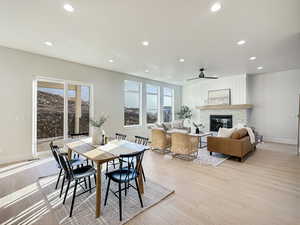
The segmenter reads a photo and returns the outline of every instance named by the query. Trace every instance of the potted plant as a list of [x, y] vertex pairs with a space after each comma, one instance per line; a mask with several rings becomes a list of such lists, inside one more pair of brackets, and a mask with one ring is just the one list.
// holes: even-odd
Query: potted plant
[[100, 137], [102, 132], [102, 143], [104, 143], [104, 136], [105, 134], [103, 129], [102, 128], [102, 127], [107, 120], [109, 116], [101, 115], [98, 120], [90, 119], [90, 124], [93, 128], [92, 135], [92, 144], [96, 145], [100, 145], [101, 143]]
[[192, 112], [188, 106], [181, 106], [180, 110], [177, 114], [179, 119], [184, 119], [182, 120], [187, 119], [191, 119], [192, 115]]
[[177, 114], [179, 119], [183, 120], [183, 123], [184, 127], [185, 127], [189, 128], [189, 132], [191, 132], [191, 121], [192, 113], [191, 109], [187, 106], [181, 106], [180, 110]]

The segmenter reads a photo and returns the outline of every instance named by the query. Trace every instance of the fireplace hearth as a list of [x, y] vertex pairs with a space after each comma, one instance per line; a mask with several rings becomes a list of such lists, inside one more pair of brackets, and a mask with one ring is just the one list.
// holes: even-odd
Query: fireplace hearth
[[219, 129], [220, 128], [232, 128], [232, 115], [210, 115], [210, 131], [215, 131], [216, 133]]

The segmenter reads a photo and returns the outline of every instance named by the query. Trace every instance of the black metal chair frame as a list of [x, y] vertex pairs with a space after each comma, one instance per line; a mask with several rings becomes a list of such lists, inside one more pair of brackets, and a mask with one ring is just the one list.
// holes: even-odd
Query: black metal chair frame
[[[88, 165], [77, 169], [82, 169], [86, 168], [88, 169], [95, 170], [94, 171], [86, 175], [79, 178], [75, 177], [73, 171], [76, 171], [71, 167], [70, 163], [65, 154], [59, 154], [57, 151], [57, 154], [59, 158], [60, 166], [63, 168], [64, 172], [64, 179], [67, 179], [68, 182], [64, 197], [63, 203], [64, 205], [69, 191], [71, 182], [75, 180], [75, 184], [70, 188], [74, 187], [73, 194], [70, 211], [70, 215], [68, 216], [72, 217], [73, 209], [76, 196], [77, 197], [87, 192], [91, 193], [93, 188], [96, 186], [92, 187], [91, 184], [91, 180], [90, 176], [93, 175], [95, 180], [95, 185], [96, 183], [96, 171], [93, 167]], [[77, 185], [80, 185], [84, 191], [76, 195]], [[87, 188], [86, 179], [87, 178], [88, 178], [89, 186], [89, 188]], [[61, 195], [63, 188], [64, 184], [64, 180], [63, 183], [60, 195]], [[85, 187], [82, 186], [81, 183], [85, 183]]]
[[[116, 133], [115, 135], [115, 139], [118, 140], [126, 140], [127, 136], [127, 135], [119, 133]], [[109, 165], [113, 165], [114, 169], [116, 168], [116, 164], [118, 164], [114, 161], [116, 160], [112, 160], [106, 163], [106, 173], [108, 173], [108, 171]], [[107, 179], [107, 176], [106, 177]]]
[[[111, 191], [119, 200], [119, 211], [120, 221], [122, 221], [122, 191], [125, 191], [125, 197], [130, 187], [134, 188], [138, 193], [139, 198], [142, 209], [143, 207], [143, 203], [140, 190], [139, 189], [138, 181], [137, 179], [139, 175], [139, 170], [140, 172], [141, 168], [143, 157], [145, 150], [139, 152], [131, 154], [121, 155], [119, 156], [119, 160], [120, 168], [116, 170], [107, 173], [108, 178], [108, 182], [105, 196], [104, 207], [107, 203], [108, 195], [109, 191]], [[118, 190], [116, 191], [110, 190], [110, 187], [111, 180], [112, 180], [117, 183], [118, 183]], [[133, 186], [133, 185], [129, 183], [134, 180], [135, 182], [135, 186]], [[124, 182], [124, 188], [120, 187]]]
[[[147, 146], [149, 141], [149, 138], [144, 137], [140, 136], [135, 136], [135, 143]], [[141, 164], [141, 169], [143, 178], [146, 183], [146, 179], [143, 167]]]

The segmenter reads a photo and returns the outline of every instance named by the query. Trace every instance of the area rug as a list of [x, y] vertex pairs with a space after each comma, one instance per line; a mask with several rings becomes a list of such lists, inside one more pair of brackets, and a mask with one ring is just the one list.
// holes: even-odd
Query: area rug
[[[59, 198], [59, 190], [54, 190], [54, 188], [57, 176], [51, 176], [47, 177], [41, 178], [38, 181], [38, 186], [44, 197], [44, 199], [50, 211], [52, 212], [56, 219], [58, 224], [71, 225], [115, 225], [124, 224], [147, 209], [157, 204], [175, 192], [148, 179], [144, 186], [144, 190], [143, 199], [144, 207], [141, 208], [137, 192], [132, 187], [125, 198], [124, 191], [122, 197], [123, 221], [119, 222], [119, 209], [118, 200], [111, 191], [109, 194], [107, 204], [104, 208], [104, 198], [106, 189], [107, 181], [103, 175], [102, 181], [102, 201], [101, 206], [102, 212], [102, 216], [97, 219], [95, 217], [95, 205], [96, 201], [95, 188], [91, 194], [88, 192], [77, 197], [76, 197], [73, 211], [73, 215], [70, 219], [69, 214], [73, 190], [71, 187], [65, 205], [62, 204], [63, 198]], [[114, 182], [111, 182], [111, 188], [118, 191], [117, 186]], [[83, 190], [79, 185], [76, 192], [79, 193]]]
[[222, 164], [225, 160], [229, 158], [230, 156], [219, 153], [217, 153], [213, 152], [211, 156], [210, 153], [206, 148], [204, 148], [198, 150], [198, 154], [197, 157], [193, 162], [199, 164], [210, 165], [216, 167]]

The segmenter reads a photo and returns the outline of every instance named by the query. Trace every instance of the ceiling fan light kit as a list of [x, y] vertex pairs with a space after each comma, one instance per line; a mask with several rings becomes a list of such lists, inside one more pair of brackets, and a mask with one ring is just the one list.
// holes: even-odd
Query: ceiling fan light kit
[[190, 81], [198, 79], [218, 79], [218, 77], [214, 76], [205, 76], [204, 71], [206, 70], [204, 68], [200, 68], [200, 75], [199, 73], [198, 77], [194, 77], [194, 78], [187, 79], [187, 81]]

